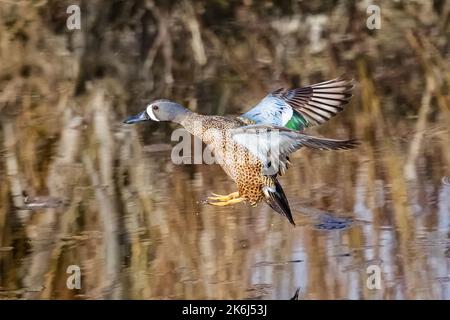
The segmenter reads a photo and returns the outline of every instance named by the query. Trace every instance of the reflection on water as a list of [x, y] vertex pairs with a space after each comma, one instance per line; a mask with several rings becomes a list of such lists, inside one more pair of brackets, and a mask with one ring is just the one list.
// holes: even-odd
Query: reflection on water
[[[77, 178], [77, 186], [69, 203], [57, 208], [35, 210], [25, 231], [20, 225], [8, 225], [7, 231], [15, 246], [1, 248], [2, 286], [0, 293], [3, 297], [98, 298], [105, 297], [159, 299], [291, 299], [296, 291], [299, 299], [337, 299], [450, 298], [449, 273], [449, 225], [450, 187], [444, 178], [445, 166], [438, 158], [422, 158], [417, 168], [418, 180], [411, 186], [392, 173], [402, 168], [395, 158], [399, 153], [373, 152], [370, 140], [357, 150], [341, 152], [325, 152], [302, 150], [293, 156], [293, 166], [281, 180], [291, 204], [298, 227], [293, 227], [264, 204], [252, 209], [244, 204], [221, 208], [205, 205], [201, 202], [212, 192], [226, 194], [234, 191], [235, 186], [217, 165], [172, 165], [168, 148], [141, 148], [136, 143], [137, 132], [127, 128], [120, 128], [121, 158], [115, 169], [113, 185], [103, 184], [96, 168], [91, 168], [92, 179]], [[66, 267], [73, 264], [80, 265], [82, 272], [82, 289], [73, 291], [66, 289]], [[382, 273], [380, 289], [370, 290], [365, 283], [372, 272], [366, 272], [371, 265], [379, 266]], [[53, 231], [52, 224], [61, 223], [62, 230], [56, 247], [45, 238]], [[101, 210], [114, 212], [118, 220], [103, 228]], [[43, 280], [44, 286], [26, 287], [40, 282], [29, 277], [30, 267], [32, 276]], [[39, 268], [47, 258], [50, 262], [49, 270]]]

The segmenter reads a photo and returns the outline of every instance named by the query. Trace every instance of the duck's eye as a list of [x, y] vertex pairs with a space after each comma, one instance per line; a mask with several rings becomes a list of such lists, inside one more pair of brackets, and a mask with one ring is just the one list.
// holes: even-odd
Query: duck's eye
[[153, 110], [157, 110], [160, 108], [156, 105], [153, 105], [152, 108]]

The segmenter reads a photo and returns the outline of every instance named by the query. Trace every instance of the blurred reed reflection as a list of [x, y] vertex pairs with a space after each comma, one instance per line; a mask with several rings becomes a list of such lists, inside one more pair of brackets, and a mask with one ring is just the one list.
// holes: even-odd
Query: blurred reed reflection
[[[294, 165], [282, 180], [299, 226], [294, 228], [263, 204], [253, 209], [243, 204], [224, 208], [211, 207], [201, 203], [210, 192], [229, 193], [235, 187], [217, 165], [172, 165], [169, 150], [144, 151], [133, 128], [118, 128], [113, 141], [121, 156], [113, 165], [100, 167], [104, 172], [85, 162], [89, 177], [76, 178], [77, 165], [65, 167], [57, 179], [78, 180], [69, 206], [33, 211], [26, 231], [20, 226], [9, 226], [14, 248], [2, 248], [2, 297], [86, 298], [203, 299], [289, 299], [299, 286], [301, 299], [336, 299], [449, 298], [448, 270], [449, 233], [448, 216], [450, 186], [444, 178], [445, 166], [439, 157], [420, 159], [416, 174], [425, 177], [410, 184], [393, 173], [401, 169], [398, 158], [403, 152], [399, 146], [382, 153], [371, 153], [371, 141], [364, 142], [359, 150], [343, 152], [321, 152], [302, 150], [294, 155]], [[73, 264], [80, 265], [82, 272], [82, 288], [74, 292], [66, 288], [66, 267]], [[382, 286], [380, 290], [369, 290], [366, 285], [368, 265], [379, 265], [382, 271]], [[351, 217], [353, 222], [348, 227], [332, 230], [335, 222], [338, 217]], [[60, 238], [47, 238], [55, 229], [51, 227], [56, 220], [61, 225]], [[31, 249], [22, 252], [24, 258], [18, 259], [19, 243]], [[43, 259], [51, 259], [49, 270], [42, 270]], [[346, 131], [335, 121], [336, 131]], [[404, 198], [402, 192], [417, 196]], [[44, 278], [44, 287], [32, 287], [41, 283]], [[399, 224], [404, 218], [406, 226]], [[24, 231], [28, 235], [22, 240]]]

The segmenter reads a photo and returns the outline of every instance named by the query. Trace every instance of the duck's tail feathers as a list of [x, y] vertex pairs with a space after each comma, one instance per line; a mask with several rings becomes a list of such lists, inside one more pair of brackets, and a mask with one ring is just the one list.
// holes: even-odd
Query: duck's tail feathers
[[291, 224], [295, 226], [295, 223], [292, 216], [288, 201], [282, 188], [277, 179], [273, 178], [274, 186], [263, 186], [263, 192], [265, 196], [265, 199], [271, 208], [288, 219]]

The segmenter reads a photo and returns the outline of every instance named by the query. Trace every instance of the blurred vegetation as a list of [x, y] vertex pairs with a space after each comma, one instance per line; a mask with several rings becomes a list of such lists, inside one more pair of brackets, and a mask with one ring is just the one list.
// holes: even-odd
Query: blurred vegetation
[[[143, 250], [139, 238], [150, 234], [151, 219], [160, 219], [156, 203], [155, 181], [143, 174], [143, 145], [135, 129], [123, 129], [121, 119], [140, 110], [151, 100], [163, 97], [178, 101], [198, 112], [216, 114], [236, 114], [253, 105], [268, 92], [281, 86], [299, 86], [321, 81], [343, 74], [356, 78], [355, 96], [346, 111], [327, 126], [317, 129], [320, 134], [341, 137], [352, 136], [364, 141], [359, 153], [339, 156], [348, 163], [339, 171], [328, 154], [319, 161], [315, 154], [306, 152], [301, 168], [316, 175], [294, 171], [291, 183], [299, 179], [307, 186], [319, 181], [340, 187], [339, 200], [333, 194], [316, 200], [313, 192], [304, 189], [301, 195], [322, 206], [352, 211], [355, 199], [352, 195], [358, 165], [364, 164], [368, 190], [375, 190], [379, 177], [384, 180], [393, 204], [392, 217], [374, 209], [375, 226], [390, 218], [399, 229], [399, 247], [405, 260], [403, 272], [412, 282], [417, 265], [407, 263], [415, 256], [407, 244], [414, 236], [414, 203], [421, 201], [428, 182], [436, 195], [442, 177], [450, 172], [450, 1], [379, 1], [382, 22], [380, 31], [366, 28], [368, 1], [256, 1], [248, 0], [154, 1], [150, 0], [104, 1], [19, 0], [0, 2], [0, 157], [0, 248], [13, 248], [11, 254], [0, 253], [0, 287], [8, 297], [74, 297], [64, 289], [64, 276], [61, 254], [73, 237], [87, 237], [91, 246], [105, 246], [105, 252], [93, 254], [89, 248], [79, 254], [90, 258], [88, 286], [79, 297], [120, 297], [121, 263], [131, 264], [139, 271], [143, 262], [135, 255]], [[188, 167], [189, 175], [174, 176], [166, 191], [179, 203], [196, 196], [182, 180], [194, 174], [196, 169]], [[209, 297], [208, 291], [200, 293], [157, 290], [168, 284], [161, 282], [150, 288], [136, 289], [134, 297], [156, 297], [173, 294], [177, 297]], [[169, 125], [139, 127], [139, 136], [144, 136], [144, 145], [151, 141], [168, 142]], [[74, 3], [81, 6], [81, 30], [68, 30], [66, 8]], [[146, 230], [137, 236], [118, 221], [131, 216], [134, 224]], [[26, 209], [30, 203], [41, 203], [44, 209], [37, 215]], [[220, 297], [244, 297], [245, 293], [238, 290]], [[128, 279], [128, 286], [138, 286], [138, 280]], [[105, 267], [104, 277], [93, 271]], [[160, 169], [156, 164], [150, 173], [156, 175]], [[170, 227], [164, 224], [158, 232], [166, 232]], [[183, 232], [178, 225], [171, 235]], [[137, 198], [138, 208], [129, 207]], [[362, 235], [353, 234], [356, 244]], [[159, 260], [162, 269], [169, 267]], [[151, 257], [156, 250], [145, 253]], [[186, 207], [181, 212], [195, 209]]]

